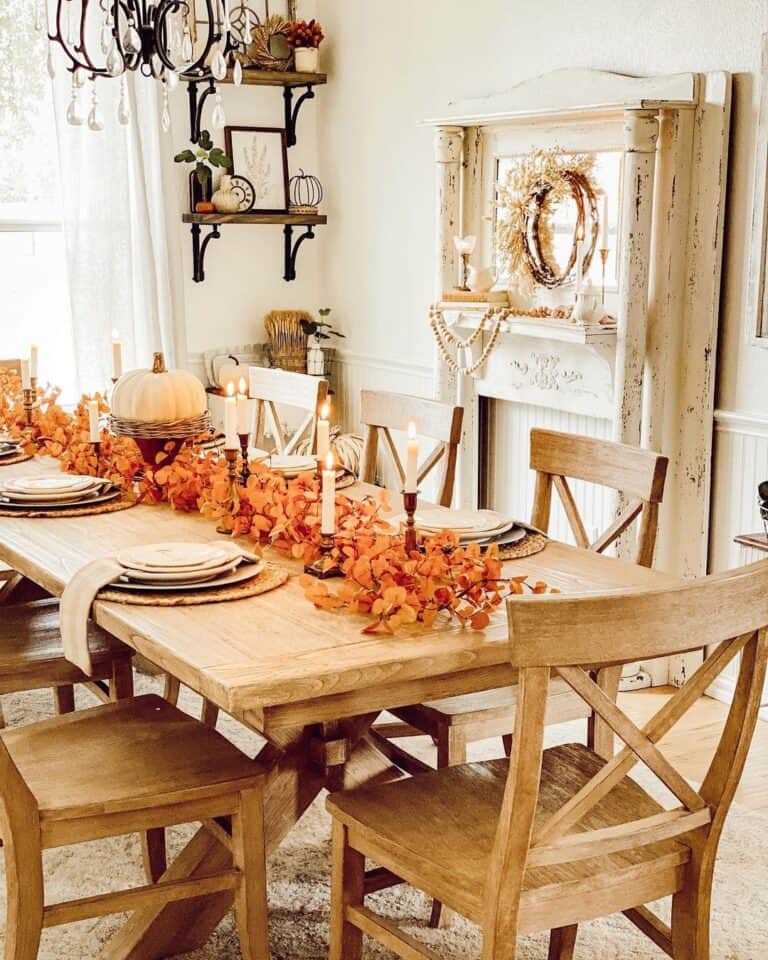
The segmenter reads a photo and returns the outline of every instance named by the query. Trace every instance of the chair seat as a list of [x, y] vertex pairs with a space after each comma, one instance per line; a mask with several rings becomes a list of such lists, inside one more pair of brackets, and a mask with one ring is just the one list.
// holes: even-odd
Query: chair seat
[[[490, 873], [490, 859], [508, 771], [508, 761], [504, 759], [443, 769], [392, 784], [333, 794], [328, 799], [329, 812], [348, 827], [351, 845], [382, 866], [476, 922], [482, 921], [485, 882]], [[638, 905], [671, 894], [682, 885], [681, 867], [689, 858], [689, 848], [676, 841], [665, 841], [627, 852], [526, 870], [521, 908], [521, 932], [541, 929], [535, 912], [550, 909], [562, 898], [562, 926]], [[539, 803], [536, 818], [538, 828], [603, 767], [606, 762], [582, 744], [569, 744], [544, 751]], [[663, 810], [635, 781], [625, 778], [577, 826], [576, 831], [613, 826]], [[633, 903], [622, 903], [628, 877], [638, 874]]]
[[32, 689], [45, 685], [76, 683], [109, 675], [109, 668], [113, 660], [132, 658], [133, 650], [90, 621], [88, 628], [88, 641], [94, 666], [94, 677], [88, 677], [77, 667], [65, 659], [60, 633], [59, 605], [56, 599], [47, 599], [25, 604], [4, 606], [0, 615], [0, 693]]
[[[460, 727], [482, 726], [482, 738], [511, 733], [514, 725], [518, 688], [515, 684], [500, 688], [475, 692], [390, 710], [398, 718], [430, 734], [436, 733], [439, 726]], [[547, 725], [590, 716], [590, 709], [561, 677], [553, 677], [550, 681], [546, 720]]]
[[261, 778], [262, 770], [224, 737], [155, 695], [144, 695], [1, 732], [2, 737], [20, 773], [30, 789], [40, 809], [41, 820], [63, 820], [128, 812], [220, 796], [227, 784], [236, 783], [232, 790], [244, 789]]

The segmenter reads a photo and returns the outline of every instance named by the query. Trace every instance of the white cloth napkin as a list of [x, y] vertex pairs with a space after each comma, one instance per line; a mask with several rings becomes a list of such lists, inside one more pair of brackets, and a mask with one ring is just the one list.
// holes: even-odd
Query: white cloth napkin
[[[88, 645], [88, 623], [95, 598], [101, 589], [109, 584], [125, 572], [125, 568], [113, 557], [105, 557], [91, 562], [79, 570], [68, 583], [62, 595], [60, 605], [60, 627], [65, 657], [90, 676], [93, 672], [92, 662]], [[241, 555], [246, 561], [254, 562], [260, 559], [247, 549], [233, 543], [227, 545], [232, 547], [233, 560]]]

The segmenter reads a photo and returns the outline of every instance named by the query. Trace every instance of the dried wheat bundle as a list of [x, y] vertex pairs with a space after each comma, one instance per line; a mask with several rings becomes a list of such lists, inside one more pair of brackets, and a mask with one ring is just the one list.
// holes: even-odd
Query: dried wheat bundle
[[307, 334], [302, 327], [302, 320], [314, 322], [313, 315], [306, 311], [275, 310], [268, 313], [263, 320], [269, 341], [268, 349], [271, 365], [298, 372], [306, 372]]

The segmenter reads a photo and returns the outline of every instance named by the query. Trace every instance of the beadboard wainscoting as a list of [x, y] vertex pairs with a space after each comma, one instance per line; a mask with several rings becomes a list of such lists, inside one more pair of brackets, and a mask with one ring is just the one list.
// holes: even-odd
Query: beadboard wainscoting
[[[715, 410], [715, 432], [712, 521], [709, 572], [717, 572], [766, 558], [765, 554], [733, 542], [737, 534], [760, 531], [762, 527], [757, 501], [757, 484], [768, 477], [768, 415], [747, 411]], [[730, 702], [735, 687], [736, 665], [732, 665], [711, 687], [709, 693], [718, 699]], [[762, 719], [768, 720], [768, 684], [763, 699]]]

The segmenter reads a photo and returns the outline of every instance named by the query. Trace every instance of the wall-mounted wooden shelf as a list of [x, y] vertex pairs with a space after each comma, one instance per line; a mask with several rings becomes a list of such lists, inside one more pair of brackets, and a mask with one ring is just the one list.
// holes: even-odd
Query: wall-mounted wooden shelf
[[[277, 213], [273, 214], [261, 213], [206, 214], [188, 213], [182, 216], [183, 222], [191, 225], [193, 248], [193, 279], [197, 284], [205, 279], [204, 262], [207, 245], [213, 239], [218, 239], [220, 235], [219, 227], [223, 224], [246, 224], [283, 225], [285, 269], [284, 280], [289, 281], [296, 279], [296, 260], [299, 248], [305, 240], [314, 238], [314, 226], [327, 224], [327, 216], [317, 214]], [[293, 236], [294, 227], [307, 227], [294, 243]], [[201, 239], [201, 230], [203, 226], [209, 226], [210, 230], [205, 237]]]
[[[305, 86], [322, 85], [327, 83], [327, 73], [316, 73], [289, 71], [262, 70], [243, 68], [242, 75], [242, 85], [249, 85], [293, 87]], [[225, 79], [218, 82], [227, 83], [233, 83], [233, 71], [229, 70]]]

